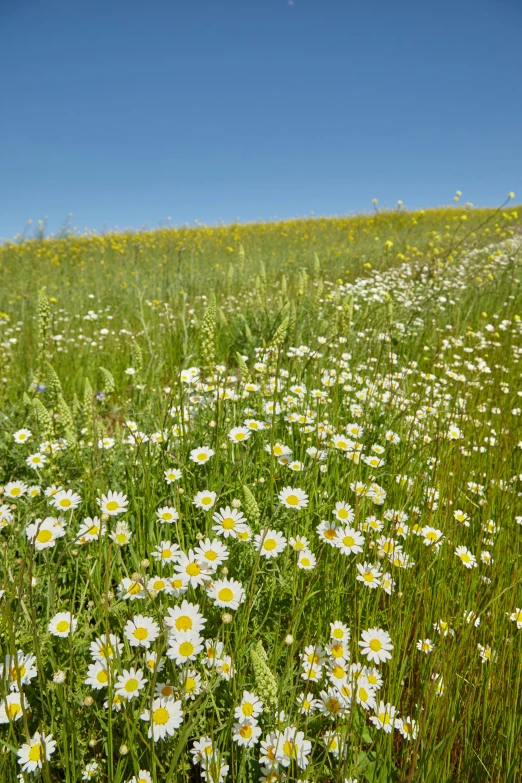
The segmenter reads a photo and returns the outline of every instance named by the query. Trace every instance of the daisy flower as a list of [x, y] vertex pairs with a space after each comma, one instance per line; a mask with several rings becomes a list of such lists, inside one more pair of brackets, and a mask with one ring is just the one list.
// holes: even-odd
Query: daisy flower
[[376, 628], [372, 628], [366, 631], [363, 631], [361, 635], [363, 641], [359, 641], [359, 645], [362, 654], [366, 656], [369, 660], [378, 664], [387, 660], [391, 659], [392, 656], [390, 651], [394, 649], [391, 638], [387, 632], [381, 629]]
[[455, 554], [461, 561], [466, 568], [470, 569], [477, 566], [476, 557], [464, 546], [458, 546], [455, 550]]
[[236, 610], [245, 599], [245, 593], [241, 583], [233, 579], [226, 578], [213, 581], [207, 591], [209, 596], [214, 602], [216, 606]]
[[356, 701], [363, 709], [368, 710], [376, 707], [375, 690], [364, 676], [357, 679], [355, 687], [355, 697]]
[[204, 510], [209, 510], [214, 506], [217, 496], [216, 492], [205, 490], [197, 493], [194, 497], [192, 502], [195, 506]]
[[89, 664], [87, 672], [87, 679], [83, 682], [96, 690], [99, 690], [108, 686], [110, 674], [106, 663], [101, 661], [96, 661], [93, 663]]
[[297, 564], [298, 568], [305, 570], [312, 570], [315, 568], [317, 561], [316, 556], [309, 550], [304, 550], [299, 553]]
[[171, 659], [179, 666], [184, 664], [190, 661], [194, 661], [203, 648], [203, 640], [197, 631], [180, 631], [169, 636], [169, 645], [166, 655]]
[[104, 661], [111, 660], [115, 657], [119, 657], [123, 651], [123, 645], [118, 636], [110, 633], [108, 637], [104, 634], [90, 644], [90, 654], [94, 660]]
[[246, 520], [242, 512], [233, 508], [226, 506], [213, 514], [212, 518], [215, 523], [212, 529], [219, 535], [224, 537], [225, 539], [229, 537], [236, 538], [239, 532], [245, 530], [246, 526]]
[[179, 545], [168, 540], [164, 540], [153, 550], [151, 554], [154, 559], [159, 560], [162, 564], [167, 563], [177, 562], [179, 558], [180, 549]]
[[172, 483], [181, 479], [182, 475], [182, 471], [176, 468], [172, 468], [164, 471], [164, 477], [168, 485]]
[[379, 729], [383, 730], [386, 733], [390, 733], [396, 724], [398, 728], [398, 715], [396, 718], [396, 708], [389, 703], [385, 703], [381, 700], [378, 706], [375, 710], [375, 715], [370, 717], [370, 721]]
[[359, 531], [351, 527], [347, 526], [338, 530], [335, 542], [336, 546], [340, 549], [342, 553], [346, 555], [359, 553], [363, 551], [363, 547], [365, 543], [365, 538]]
[[261, 556], [268, 558], [275, 558], [285, 549], [287, 542], [283, 534], [273, 529], [266, 529], [254, 537], [254, 545], [256, 550], [260, 552]]
[[45, 465], [47, 461], [47, 457], [44, 455], [39, 453], [35, 453], [26, 458], [26, 462], [27, 466], [36, 470], [40, 469]]
[[81, 498], [79, 494], [75, 493], [71, 490], [61, 490], [52, 497], [49, 504], [62, 511], [71, 511], [77, 508], [81, 502]]
[[151, 643], [155, 641], [159, 634], [160, 630], [158, 625], [151, 617], [140, 615], [135, 615], [132, 620], [128, 621], [125, 626], [124, 631], [126, 637], [132, 647], [142, 646], [148, 649]]
[[21, 444], [27, 442], [32, 436], [32, 432], [28, 429], [24, 428], [19, 430], [13, 434], [13, 438], [16, 443]]
[[116, 516], [127, 511], [128, 501], [126, 495], [117, 492], [109, 491], [106, 495], [104, 493], [102, 496], [97, 502], [102, 512], [112, 516]]
[[347, 625], [339, 621], [335, 621], [330, 623], [330, 635], [332, 639], [348, 643], [350, 639], [350, 631]]
[[242, 721], [242, 722], [234, 724], [232, 731], [232, 739], [241, 747], [252, 747], [259, 742], [259, 737], [261, 736], [262, 730], [255, 720], [247, 718]]
[[60, 612], [55, 615], [50, 621], [48, 625], [48, 630], [52, 635], [64, 638], [75, 632], [77, 625], [77, 621], [70, 612]]
[[29, 703], [25, 695], [17, 691], [12, 691], [6, 696], [4, 701], [0, 702], [0, 724], [5, 724], [19, 720], [23, 716], [23, 711], [29, 709]]
[[27, 486], [25, 483], [18, 481], [8, 482], [4, 487], [4, 495], [11, 498], [16, 499], [24, 495], [27, 491]]
[[144, 678], [143, 671], [132, 667], [128, 670], [124, 669], [122, 674], [118, 675], [115, 685], [115, 691], [117, 695], [126, 700], [131, 700], [139, 695], [141, 690], [146, 686], [147, 682]]
[[209, 581], [210, 577], [208, 566], [204, 563], [199, 563], [194, 552], [191, 548], [188, 553], [180, 552], [178, 556], [178, 561], [175, 567], [175, 571], [187, 578], [191, 586], [195, 588], [199, 585], [204, 585], [205, 581]]
[[190, 459], [194, 462], [198, 464], [204, 464], [215, 454], [214, 450], [209, 447], [194, 448], [190, 453]]
[[34, 544], [37, 551], [54, 547], [57, 539], [65, 535], [65, 530], [62, 524], [54, 517], [49, 517], [43, 520], [38, 519], [26, 528], [26, 535], [29, 541]]
[[156, 511], [156, 515], [160, 523], [166, 523], [171, 524], [178, 520], [179, 515], [176, 509], [172, 507], [166, 506], [161, 508]]
[[317, 526], [316, 531], [322, 541], [332, 546], [336, 547], [339, 538], [340, 530], [338, 527], [336, 522], [329, 522], [324, 520]]
[[236, 427], [231, 430], [228, 435], [229, 439], [233, 442], [241, 442], [245, 441], [249, 439], [251, 435], [251, 430], [246, 426], [244, 427]]
[[168, 615], [164, 619], [165, 624], [168, 629], [174, 632], [191, 631], [198, 632], [203, 631], [207, 620], [199, 611], [199, 605], [190, 603], [186, 600], [183, 600], [182, 604], [173, 608], [168, 607]]
[[281, 504], [287, 508], [298, 509], [304, 508], [308, 506], [308, 495], [302, 490], [298, 488], [293, 489], [290, 487], [285, 487], [278, 495]]
[[234, 713], [234, 717], [240, 722], [246, 719], [256, 718], [263, 712], [263, 703], [257, 695], [244, 689], [240, 705], [235, 708]]
[[96, 516], [92, 518], [86, 517], [81, 526], [76, 539], [77, 543], [85, 544], [91, 541], [99, 539], [100, 535], [105, 533], [105, 526], [101, 523], [99, 518]]
[[17, 752], [18, 762], [22, 767], [23, 773], [33, 773], [42, 768], [44, 760], [48, 762], [56, 747], [56, 742], [51, 734], [46, 735], [37, 731], [29, 741], [21, 746]]
[[300, 769], [305, 769], [308, 765], [308, 757], [312, 748], [311, 742], [305, 739], [304, 732], [298, 731], [296, 727], [290, 726], [281, 731], [275, 733], [275, 755], [278, 762], [284, 767], [289, 767], [291, 763], [295, 761]]
[[343, 501], [336, 502], [335, 508], [333, 512], [334, 516], [342, 523], [349, 524], [353, 522], [355, 515], [354, 509], [347, 503]]
[[228, 559], [229, 553], [228, 548], [218, 539], [211, 540], [207, 537], [204, 541], [201, 541], [195, 550], [195, 555], [198, 562], [207, 566], [209, 571], [213, 573], [224, 562]]
[[129, 543], [132, 536], [132, 532], [130, 529], [128, 524], [123, 520], [117, 522], [115, 529], [111, 532], [109, 537], [119, 546], [124, 546]]
[[140, 769], [138, 775], [131, 778], [127, 783], [153, 783], [153, 781], [150, 772], [146, 771], [147, 770]]
[[381, 571], [376, 567], [373, 566], [369, 563], [365, 562], [362, 566], [359, 562], [356, 566], [358, 573], [356, 580], [361, 582], [366, 586], [372, 589], [377, 588], [380, 584]]
[[403, 737], [408, 740], [414, 740], [417, 738], [419, 729], [416, 721], [412, 719], [408, 715], [408, 717], [401, 719], [397, 720], [395, 725], [398, 729]]
[[148, 734], [148, 738], [153, 738], [154, 743], [168, 735], [172, 736], [182, 723], [183, 719], [182, 705], [180, 700], [175, 701], [171, 699], [158, 698], [152, 702], [151, 709], [147, 709], [142, 712], [140, 716], [141, 719], [150, 723]]

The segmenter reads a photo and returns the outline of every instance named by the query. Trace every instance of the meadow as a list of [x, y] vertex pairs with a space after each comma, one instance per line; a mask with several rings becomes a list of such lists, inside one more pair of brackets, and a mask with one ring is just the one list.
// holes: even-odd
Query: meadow
[[0, 781], [128, 783], [238, 783], [292, 781], [364, 783], [518, 782], [522, 777], [522, 217], [509, 201], [497, 210], [460, 206], [413, 212], [398, 208], [360, 216], [90, 235], [39, 236], [0, 245]]

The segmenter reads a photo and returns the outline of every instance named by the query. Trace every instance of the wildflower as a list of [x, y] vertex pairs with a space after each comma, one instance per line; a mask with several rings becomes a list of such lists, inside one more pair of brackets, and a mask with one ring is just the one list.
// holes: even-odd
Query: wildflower
[[228, 435], [229, 439], [233, 442], [242, 442], [250, 438], [251, 434], [251, 429], [246, 426], [242, 427], [236, 427], [231, 430]]
[[47, 457], [43, 454], [35, 453], [26, 458], [26, 462], [27, 466], [36, 470], [40, 469], [45, 465], [47, 461]]
[[341, 523], [350, 524], [352, 523], [355, 517], [355, 513], [353, 508], [347, 503], [343, 501], [338, 501], [333, 512], [335, 516]]
[[84, 769], [82, 775], [82, 780], [90, 780], [97, 776], [99, 771], [99, 767], [98, 762], [94, 761], [87, 764]]
[[174, 508], [169, 506], [165, 506], [157, 510], [156, 515], [160, 523], [164, 523], [171, 524], [178, 520], [179, 516], [178, 511]]
[[330, 522], [323, 520], [317, 527], [316, 531], [321, 540], [333, 547], [337, 547], [340, 533], [340, 528], [338, 527], [336, 522]]
[[116, 516], [127, 511], [128, 502], [126, 494], [110, 491], [105, 495], [104, 493], [102, 496], [97, 502], [102, 512], [110, 515], [111, 516]]
[[238, 534], [246, 529], [246, 520], [242, 512], [228, 506], [213, 513], [212, 519], [216, 523], [212, 529], [225, 538], [231, 537], [236, 538]]
[[417, 649], [427, 654], [431, 653], [434, 648], [434, 643], [428, 638], [424, 639], [419, 639], [416, 645]]
[[151, 552], [153, 559], [159, 560], [161, 564], [168, 563], [178, 562], [180, 554], [180, 549], [179, 545], [168, 540], [164, 540]]
[[203, 641], [197, 631], [188, 630], [172, 633], [169, 637], [169, 646], [166, 655], [171, 659], [179, 666], [184, 664], [190, 661], [194, 661], [203, 648]]
[[194, 462], [198, 464], [204, 464], [215, 454], [214, 450], [208, 447], [194, 448], [190, 453], [190, 459]]
[[196, 547], [195, 553], [198, 563], [206, 565], [210, 573], [214, 573], [219, 566], [228, 559], [229, 553], [228, 548], [218, 539], [211, 540], [207, 538]]
[[208, 595], [214, 602], [217, 607], [224, 607], [236, 610], [245, 599], [245, 593], [241, 583], [233, 579], [226, 579], [214, 580], [208, 589]]
[[366, 656], [368, 660], [373, 661], [378, 664], [392, 658], [390, 650], [393, 650], [393, 645], [391, 642], [391, 638], [387, 632], [377, 628], [372, 628], [361, 633], [362, 641], [358, 642], [362, 654]]
[[60, 612], [51, 619], [48, 625], [48, 630], [52, 635], [64, 638], [75, 632], [77, 625], [77, 621], [70, 612]]
[[93, 659], [103, 662], [111, 660], [116, 656], [119, 657], [123, 651], [123, 645], [121, 641], [116, 635], [112, 634], [108, 635], [104, 634], [90, 644], [90, 652]]
[[81, 498], [79, 494], [75, 493], [71, 490], [61, 490], [54, 495], [49, 504], [62, 511], [71, 511], [77, 508], [81, 502]]
[[312, 746], [310, 741], [305, 739], [304, 732], [298, 731], [296, 727], [290, 726], [280, 732], [276, 732], [275, 737], [275, 755], [278, 762], [284, 767], [288, 767], [294, 760], [300, 769], [305, 769], [308, 765], [308, 757], [311, 751]]
[[147, 685], [146, 680], [144, 678], [142, 670], [132, 667], [128, 670], [124, 669], [121, 675], [118, 675], [116, 684], [115, 685], [115, 691], [118, 696], [126, 700], [131, 700], [139, 695], [141, 690]]
[[514, 612], [509, 615], [509, 617], [510, 621], [515, 622], [517, 625], [517, 629], [521, 629], [522, 627], [522, 609], [520, 608], [516, 608]]
[[16, 499], [24, 495], [27, 491], [27, 486], [25, 483], [18, 481], [8, 482], [4, 487], [4, 495], [11, 498]]
[[419, 728], [415, 720], [411, 719], [410, 716], [402, 719], [398, 719], [395, 724], [396, 727], [400, 732], [403, 737], [408, 740], [415, 740], [418, 735]]
[[455, 555], [460, 558], [463, 564], [466, 568], [470, 569], [477, 566], [476, 559], [474, 555], [464, 546], [458, 546], [455, 551]]
[[298, 488], [294, 489], [286, 486], [279, 494], [279, 499], [282, 505], [283, 505], [287, 508], [298, 509], [305, 508], [308, 504], [308, 495], [302, 490]]
[[102, 524], [97, 516], [93, 517], [94, 518], [87, 517], [81, 526], [76, 539], [77, 543], [85, 544], [91, 541], [99, 539], [100, 535], [105, 532], [105, 528]]
[[381, 574], [380, 570], [369, 563], [365, 562], [362, 566], [359, 562], [356, 566], [358, 573], [356, 580], [361, 582], [366, 586], [372, 589], [374, 589], [378, 587], [380, 583]]
[[297, 564], [299, 569], [306, 570], [313, 570], [317, 564], [317, 560], [315, 555], [309, 550], [304, 550], [299, 553]]
[[13, 690], [7, 694], [4, 701], [0, 702], [0, 724], [3, 724], [19, 720], [23, 716], [23, 711], [29, 709], [29, 702], [23, 693]]
[[37, 551], [54, 547], [57, 539], [65, 535], [65, 531], [63, 526], [55, 517], [49, 517], [42, 520], [38, 519], [33, 523], [27, 526], [26, 531], [26, 535], [29, 541], [34, 544]]
[[164, 619], [165, 624], [169, 630], [174, 632], [191, 631], [198, 632], [203, 631], [205, 625], [207, 621], [205, 617], [200, 613], [198, 604], [192, 604], [185, 600], [183, 600], [182, 604], [173, 608], [168, 607], [168, 615]]
[[208, 510], [214, 506], [217, 496], [215, 492], [211, 491], [199, 491], [193, 499], [193, 503], [195, 506], [204, 510]]
[[132, 532], [127, 523], [123, 520], [118, 521], [114, 530], [110, 534], [110, 538], [120, 547], [124, 546], [129, 543], [132, 536]]
[[19, 430], [13, 434], [13, 438], [16, 443], [21, 444], [27, 442], [32, 436], [32, 432], [28, 429], [24, 428]]
[[386, 733], [390, 733], [395, 725], [398, 724], [398, 715], [396, 718], [396, 708], [389, 703], [385, 703], [381, 700], [375, 711], [375, 716], [370, 716], [370, 720], [377, 728], [382, 730]]
[[180, 574], [188, 579], [190, 584], [193, 588], [203, 584], [210, 579], [209, 569], [207, 563], [199, 563], [194, 552], [191, 548], [187, 554], [180, 552], [178, 558], [175, 568], [176, 574]]
[[359, 553], [363, 551], [363, 547], [365, 542], [364, 536], [358, 531], [348, 526], [338, 530], [335, 542], [336, 546], [340, 549], [342, 553], [346, 555]]
[[139, 615], [135, 615], [132, 620], [128, 621], [125, 626], [124, 631], [126, 637], [132, 647], [142, 646], [148, 649], [158, 636], [160, 630], [158, 624], [150, 617]]
[[140, 769], [137, 776], [133, 776], [127, 783], [153, 783], [152, 777], [148, 771]]
[[358, 704], [366, 710], [370, 710], [376, 706], [375, 689], [365, 677], [360, 677], [357, 681], [355, 689], [355, 696], [357, 704]]
[[145, 709], [140, 716], [141, 719], [150, 723], [148, 734], [148, 738], [153, 738], [154, 743], [168, 735], [172, 736], [182, 723], [183, 717], [181, 701], [169, 699], [160, 698], [153, 701], [150, 709]]
[[164, 476], [167, 484], [171, 484], [174, 482], [179, 480], [182, 476], [181, 470], [174, 468], [164, 471]]
[[22, 767], [23, 773], [35, 772], [43, 767], [43, 762], [48, 761], [55, 750], [56, 744], [52, 734], [46, 735], [37, 731], [29, 741], [21, 746], [17, 752], [18, 758], [18, 762]]
[[93, 663], [89, 664], [87, 672], [87, 678], [84, 684], [92, 686], [96, 691], [108, 686], [110, 673], [106, 663], [98, 660]]
[[246, 718], [240, 722], [234, 724], [232, 738], [240, 747], [252, 747], [259, 742], [259, 738], [262, 732], [261, 728], [257, 725], [256, 721], [251, 718]]
[[254, 537], [254, 545], [256, 550], [260, 552], [261, 556], [268, 558], [275, 558], [285, 549], [287, 542], [283, 534], [275, 530], [267, 528]]

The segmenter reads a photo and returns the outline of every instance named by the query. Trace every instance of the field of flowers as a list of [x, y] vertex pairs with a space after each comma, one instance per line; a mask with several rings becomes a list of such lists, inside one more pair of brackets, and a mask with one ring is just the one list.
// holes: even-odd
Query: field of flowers
[[412, 213], [399, 208], [364, 216], [86, 236], [39, 237], [0, 246], [0, 781], [156, 783], [317, 781], [343, 783], [520, 781], [522, 777], [522, 229], [518, 212], [507, 204], [495, 211], [460, 206]]

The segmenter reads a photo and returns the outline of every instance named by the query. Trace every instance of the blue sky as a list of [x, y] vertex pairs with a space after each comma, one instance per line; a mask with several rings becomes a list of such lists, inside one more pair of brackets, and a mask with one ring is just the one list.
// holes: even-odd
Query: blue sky
[[0, 0], [0, 71], [2, 75], [2, 121], [0, 125], [0, 238], [22, 232], [27, 220], [48, 217], [48, 229], [55, 232], [72, 212], [71, 225], [93, 229], [155, 226], [171, 217], [172, 224], [279, 218], [310, 214], [341, 214], [370, 209], [372, 197], [391, 207], [399, 198], [410, 208], [450, 203], [456, 189], [477, 206], [499, 204], [511, 190], [522, 196], [522, 104], [520, 88], [522, 69], [522, 3], [518, 0], [371, 0], [241, 0]]

